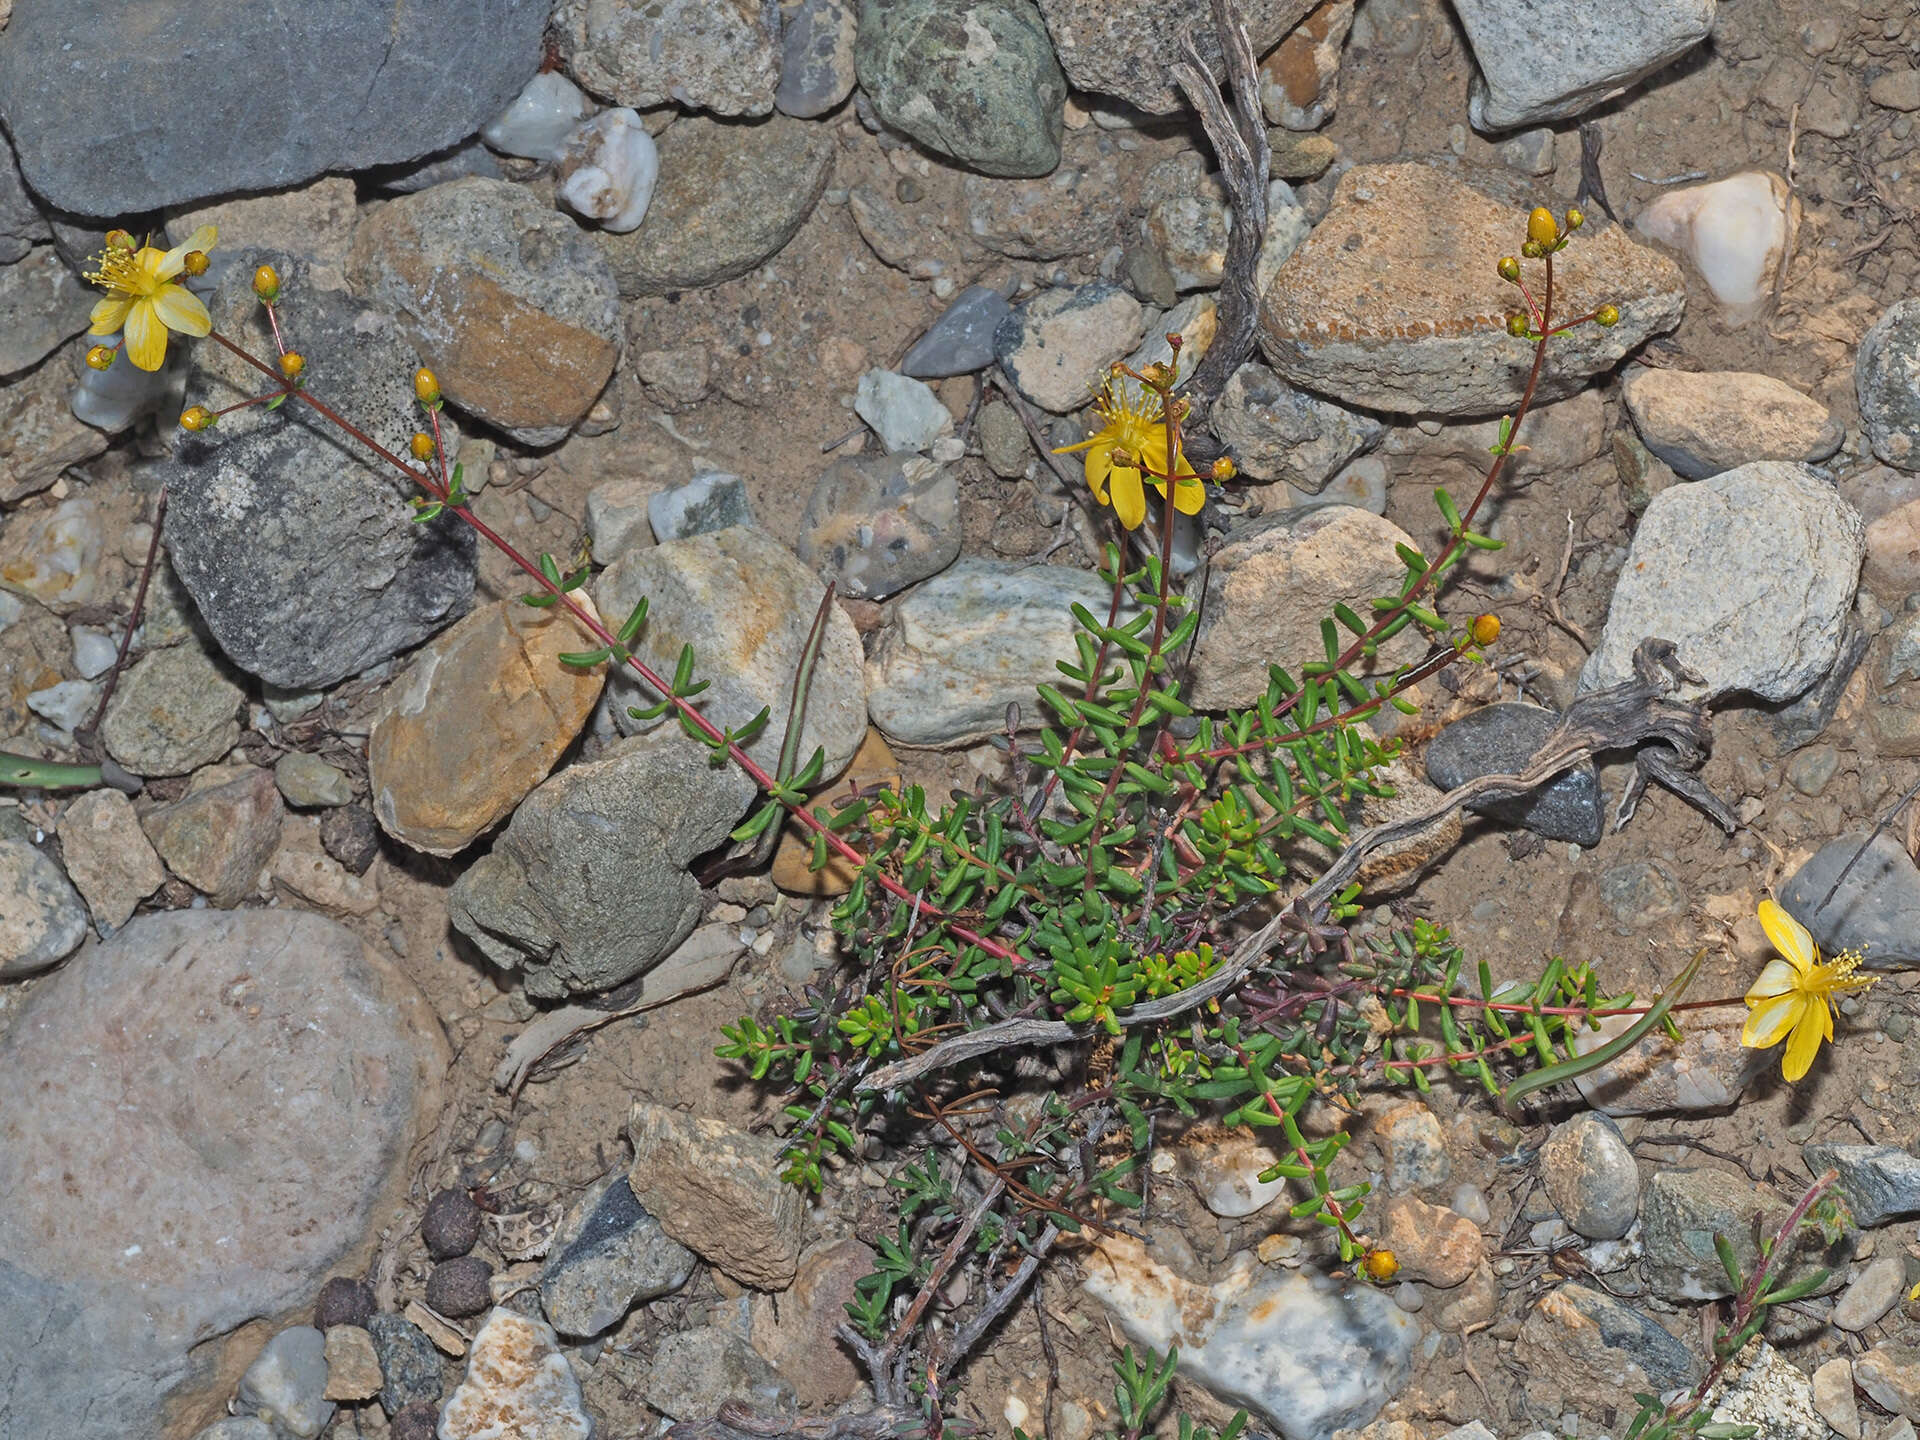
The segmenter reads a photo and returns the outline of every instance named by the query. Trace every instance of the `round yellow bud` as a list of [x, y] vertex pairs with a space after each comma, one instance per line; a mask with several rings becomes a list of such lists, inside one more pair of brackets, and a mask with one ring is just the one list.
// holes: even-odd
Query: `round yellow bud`
[[1595, 322], [1605, 328], [1610, 328], [1616, 325], [1620, 318], [1620, 312], [1615, 305], [1609, 303], [1603, 305], [1597, 309], [1594, 315]]
[[136, 242], [129, 232], [123, 229], [114, 229], [107, 232], [105, 238], [105, 244], [107, 248], [116, 250], [129, 251], [136, 249]]
[[272, 265], [261, 265], [254, 272], [252, 286], [255, 294], [264, 303], [271, 304], [278, 298], [280, 287], [280, 278]]
[[104, 345], [95, 345], [86, 352], [86, 364], [95, 371], [107, 371], [114, 362], [117, 351]]
[[1399, 1272], [1400, 1265], [1396, 1256], [1390, 1249], [1374, 1249], [1368, 1251], [1362, 1262], [1362, 1267], [1367, 1276], [1378, 1283], [1387, 1283]]
[[1577, 208], [1569, 208], [1566, 217], [1566, 226], [1569, 232], [1579, 230], [1585, 224], [1585, 217], [1583, 212]]
[[1518, 260], [1510, 255], [1499, 259], [1497, 266], [1497, 272], [1501, 278], [1509, 283], [1518, 283], [1521, 274]]
[[1521, 255], [1529, 259], [1539, 259], [1546, 253], [1544, 248], [1534, 240], [1528, 238], [1521, 247]]
[[1517, 312], [1507, 316], [1506, 327], [1509, 334], [1517, 338], [1526, 338], [1529, 333], [1529, 326], [1527, 317], [1523, 314]]
[[1551, 211], [1544, 207], [1536, 207], [1530, 213], [1527, 226], [1528, 237], [1544, 249], [1553, 246], [1558, 240], [1560, 235], [1559, 228]]
[[306, 362], [300, 352], [286, 351], [279, 358], [279, 366], [283, 375], [290, 381], [297, 380], [303, 374]]
[[216, 417], [203, 406], [195, 405], [183, 412], [178, 420], [181, 428], [194, 432], [204, 431], [213, 425]]
[[1470, 633], [1475, 644], [1485, 647], [1494, 644], [1498, 639], [1501, 632], [1501, 622], [1497, 615], [1486, 613], [1475, 618], [1470, 628]]
[[425, 432], [415, 432], [410, 439], [410, 450], [414, 458], [423, 462], [431, 459], [435, 452], [435, 443], [433, 437]]
[[197, 277], [205, 274], [209, 266], [209, 259], [204, 251], [194, 250], [188, 252], [182, 259], [182, 269], [186, 274]]
[[1230, 457], [1222, 456], [1214, 461], [1210, 469], [1211, 478], [1217, 482], [1225, 482], [1234, 478], [1237, 473], [1237, 467]]
[[416, 370], [413, 379], [414, 394], [419, 403], [429, 406], [439, 403], [441, 397], [441, 388], [436, 376], [430, 369], [423, 367]]

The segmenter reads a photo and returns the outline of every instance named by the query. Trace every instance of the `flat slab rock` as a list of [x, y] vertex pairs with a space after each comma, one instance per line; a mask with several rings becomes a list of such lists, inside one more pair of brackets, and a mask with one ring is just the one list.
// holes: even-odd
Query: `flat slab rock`
[[[1488, 194], [1506, 184], [1496, 175], [1464, 177], [1439, 166], [1408, 162], [1356, 166], [1340, 178], [1329, 213], [1283, 264], [1262, 297], [1259, 340], [1270, 366], [1288, 381], [1348, 404], [1402, 414], [1486, 416], [1512, 409], [1524, 389], [1535, 347], [1507, 333], [1506, 319], [1522, 302], [1494, 268], [1499, 257], [1519, 252], [1528, 212], [1520, 197]], [[1676, 327], [1685, 306], [1683, 277], [1673, 261], [1629, 239], [1622, 226], [1584, 230], [1555, 259], [1556, 317], [1564, 320], [1612, 302], [1622, 317], [1614, 328], [1580, 325], [1551, 344], [1537, 394], [1543, 401], [1569, 395], [1651, 336]], [[1530, 285], [1543, 273], [1539, 261], [1523, 263]]]
[[13, 1440], [115, 1440], [163, 1433], [163, 1405], [189, 1375], [188, 1347], [311, 1299], [323, 1279], [361, 1249], [371, 1220], [405, 1181], [402, 1163], [413, 1139], [438, 1112], [449, 1051], [428, 1004], [412, 983], [347, 930], [317, 915], [275, 910], [223, 913], [185, 910], [138, 917], [105, 944], [93, 942], [29, 997], [0, 1043], [0, 1067], [32, 1100], [0, 1109], [0, 1432]]

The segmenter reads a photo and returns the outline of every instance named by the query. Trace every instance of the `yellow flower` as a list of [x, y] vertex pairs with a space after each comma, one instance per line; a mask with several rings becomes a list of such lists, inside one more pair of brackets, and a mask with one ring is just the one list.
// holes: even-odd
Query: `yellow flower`
[[1781, 1073], [1790, 1083], [1806, 1075], [1822, 1041], [1833, 1039], [1832, 997], [1867, 988], [1875, 977], [1857, 978], [1854, 974], [1863, 957], [1857, 952], [1847, 951], [1824, 963], [1808, 931], [1772, 899], [1763, 899], [1757, 916], [1780, 957], [1769, 961], [1745, 997], [1750, 1012], [1742, 1031], [1741, 1044], [1760, 1049], [1788, 1040]]
[[91, 334], [102, 335], [123, 331], [127, 356], [136, 367], [149, 372], [158, 370], [164, 361], [169, 330], [202, 337], [211, 331], [211, 318], [200, 299], [173, 281], [185, 269], [188, 254], [212, 249], [217, 239], [217, 227], [203, 226], [178, 247], [164, 251], [150, 245], [134, 250], [111, 245], [96, 258], [97, 269], [85, 277], [110, 292], [91, 311]]
[[[1060, 447], [1053, 453], [1086, 452], [1084, 467], [1087, 482], [1098, 502], [1110, 505], [1128, 531], [1137, 528], [1145, 518], [1144, 484], [1151, 484], [1164, 495], [1168, 460], [1167, 432], [1159, 395], [1116, 378], [1109, 381], [1093, 404], [1104, 425], [1095, 435], [1076, 445]], [[1205, 486], [1182, 451], [1175, 476], [1174, 505], [1183, 514], [1195, 514], [1205, 506]]]

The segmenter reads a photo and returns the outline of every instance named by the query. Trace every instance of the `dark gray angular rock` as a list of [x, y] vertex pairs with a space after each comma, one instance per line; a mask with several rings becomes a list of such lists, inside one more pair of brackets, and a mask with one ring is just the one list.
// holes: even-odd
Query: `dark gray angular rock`
[[[250, 0], [212, 0], [195, 8], [190, 31], [177, 31], [163, 8], [150, 13], [158, 33], [130, 17], [103, 24], [101, 11], [64, 0], [19, 0], [0, 42], [0, 111], [29, 184], [48, 202], [77, 214], [114, 219], [224, 193], [285, 188], [330, 171], [348, 171], [432, 154], [473, 134], [511, 100], [539, 67], [549, 0], [471, 0], [457, 10], [392, 0], [313, 0], [264, 20]], [[89, 123], [75, 124], [72, 96], [112, 97]]]
[[1809, 1144], [1802, 1148], [1804, 1163], [1816, 1176], [1831, 1168], [1839, 1172], [1838, 1186], [1845, 1192], [1856, 1225], [1870, 1229], [1920, 1213], [1920, 1159], [1893, 1146], [1858, 1144]]
[[1799, 698], [1779, 706], [1756, 705], [1756, 713], [1774, 736], [1783, 752], [1789, 752], [1810, 744], [1818, 738], [1832, 719], [1855, 671], [1869, 648], [1871, 638], [1856, 618], [1850, 616], [1846, 621], [1837, 657], [1823, 678]]
[[[1427, 777], [1441, 790], [1450, 790], [1482, 775], [1520, 771], [1561, 719], [1554, 711], [1521, 702], [1504, 702], [1484, 707], [1446, 726], [1429, 745], [1426, 760]], [[1469, 809], [1555, 840], [1564, 840], [1590, 848], [1599, 844], [1603, 831], [1602, 794], [1592, 763], [1584, 762], [1526, 796], [1475, 803]]]
[[1855, 385], [1860, 410], [1874, 454], [1886, 463], [1907, 471], [1920, 470], [1920, 298], [1903, 299], [1887, 309], [1863, 337], [1855, 359]]
[[[159, 468], [171, 496], [165, 530], [174, 567], [226, 655], [243, 668], [284, 689], [322, 689], [422, 642], [470, 607], [476, 571], [474, 534], [451, 515], [420, 525], [407, 501], [415, 488], [301, 403], [266, 413], [261, 406], [230, 416], [217, 428], [182, 441], [174, 461]], [[405, 453], [418, 411], [411, 402], [411, 375], [420, 362], [389, 316], [362, 308], [343, 293], [300, 286], [302, 267], [256, 251], [250, 259], [273, 260], [301, 296], [299, 340], [309, 379], [340, 410], [395, 453]], [[213, 346], [196, 345], [188, 397], [215, 410], [260, 392], [259, 378]], [[274, 354], [261, 307], [237, 285], [214, 299], [215, 325], [259, 354]]]
[[0, 131], [0, 264], [9, 264], [21, 259], [33, 246], [51, 239], [51, 229], [26, 187], [10, 142]]
[[717, 471], [707, 471], [684, 485], [652, 494], [647, 503], [648, 522], [657, 543], [720, 531], [735, 526], [750, 526], [755, 523], [744, 481], [739, 476]]
[[1861, 846], [1866, 834], [1857, 831], [1828, 842], [1781, 887], [1780, 904], [1811, 933], [1823, 953], [1831, 955], [1842, 950], [1864, 950], [1863, 970], [1895, 970], [1920, 961], [1920, 872], [1900, 842], [1885, 833], [1874, 838], [1830, 901], [1821, 903]]
[[975, 284], [960, 292], [936, 321], [907, 352], [898, 367], [901, 374], [924, 380], [974, 373], [994, 363], [994, 337], [997, 327], [1012, 312], [1009, 302], [996, 288]]
[[797, 118], [815, 118], [835, 108], [847, 98], [855, 83], [854, 47], [857, 28], [857, 0], [799, 0], [799, 4], [786, 7], [782, 15], [780, 81], [774, 97], [775, 109]]
[[384, 1381], [380, 1394], [381, 1405], [390, 1417], [411, 1405], [438, 1402], [444, 1384], [440, 1357], [428, 1335], [397, 1313], [374, 1314], [366, 1327], [371, 1334]]
[[10, 376], [39, 363], [65, 341], [87, 328], [89, 314], [99, 293], [91, 291], [63, 263], [52, 246], [38, 246], [14, 263], [0, 265], [0, 377]]
[[1686, 1345], [1645, 1313], [1601, 1291], [1575, 1284], [1559, 1286], [1557, 1294], [1597, 1327], [1606, 1346], [1628, 1353], [1661, 1392], [1687, 1385], [1699, 1377], [1699, 1364]]
[[564, 1220], [537, 1282], [546, 1316], [560, 1334], [581, 1339], [598, 1335], [617, 1324], [632, 1306], [679, 1290], [690, 1277], [698, 1257], [667, 1235], [659, 1223], [635, 1198], [625, 1174], [616, 1172], [599, 1181], [577, 1201]]
[[1210, 417], [1217, 435], [1226, 444], [1242, 472], [1255, 480], [1283, 481], [1308, 494], [1318, 494], [1350, 459], [1379, 445], [1387, 429], [1376, 417], [1348, 409], [1292, 386], [1261, 364], [1244, 364], [1230, 379]]
[[862, 0], [855, 54], [859, 83], [882, 121], [935, 151], [992, 176], [1034, 176], [1047, 174], [1060, 163], [1067, 86], [1039, 11], [1027, 0]]
[[532, 791], [489, 853], [470, 867], [447, 896], [450, 921], [496, 964], [523, 971], [527, 994], [544, 1000], [603, 990], [644, 973], [665, 958], [693, 929], [701, 910], [701, 889], [685, 867], [722, 841], [750, 804], [755, 788], [735, 767], [712, 767], [706, 751], [671, 725], [616, 745], [601, 760], [570, 766]]

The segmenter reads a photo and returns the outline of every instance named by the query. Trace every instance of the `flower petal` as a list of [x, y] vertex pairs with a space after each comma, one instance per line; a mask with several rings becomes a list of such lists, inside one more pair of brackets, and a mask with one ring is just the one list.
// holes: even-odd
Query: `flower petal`
[[119, 331], [123, 325], [131, 302], [124, 298], [109, 297], [99, 300], [94, 306], [90, 315], [91, 324], [90, 333], [94, 335], [106, 335]]
[[1765, 898], [1758, 905], [1758, 917], [1771, 943], [1803, 975], [1817, 961], [1817, 951], [1810, 932], [1771, 898]]
[[1824, 1004], [1809, 1006], [1807, 1011], [1795, 1025], [1783, 1059], [1782, 1070], [1783, 1077], [1790, 1082], [1796, 1082], [1805, 1076], [1819, 1050], [1823, 1037], [1821, 1016], [1825, 1016], [1828, 1024], [1832, 1022]]
[[171, 330], [187, 335], [199, 337], [210, 333], [211, 323], [209, 313], [201, 300], [183, 287], [172, 283], [161, 287], [152, 298], [151, 304], [161, 321]]
[[1797, 988], [1798, 974], [1787, 961], [1776, 958], [1768, 962], [1744, 997], [1751, 1006], [1763, 1000], [1786, 994]]
[[1138, 528], [1145, 518], [1145, 500], [1139, 470], [1131, 467], [1115, 467], [1112, 472], [1112, 505], [1123, 526], [1130, 531]]
[[1107, 488], [1109, 475], [1112, 469], [1111, 460], [1112, 443], [1096, 436], [1082, 463], [1086, 480], [1097, 501], [1103, 504], [1107, 503]]
[[125, 351], [132, 363], [139, 369], [150, 372], [160, 370], [165, 358], [168, 330], [157, 315], [150, 300], [142, 299], [132, 302], [125, 323]]
[[182, 243], [164, 252], [158, 262], [150, 267], [156, 279], [170, 280], [182, 270], [185, 257], [191, 251], [206, 251], [212, 249], [217, 239], [217, 227], [209, 225], [200, 226]]
[[1778, 1043], [1797, 1025], [1806, 1012], [1809, 1003], [1803, 995], [1790, 994], [1761, 1002], [1751, 1010], [1743, 1026], [1740, 1039], [1742, 1045], [1751, 1048], [1766, 1048]]
[[1174, 504], [1180, 513], [1190, 515], [1197, 514], [1203, 509], [1206, 502], [1206, 487], [1196, 478], [1183, 474], [1174, 485]]

